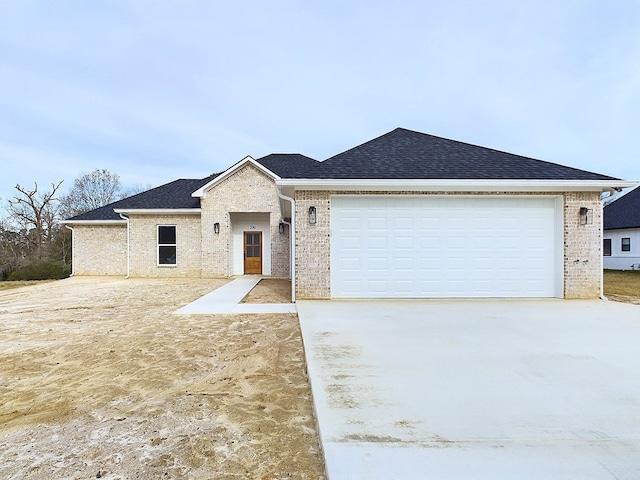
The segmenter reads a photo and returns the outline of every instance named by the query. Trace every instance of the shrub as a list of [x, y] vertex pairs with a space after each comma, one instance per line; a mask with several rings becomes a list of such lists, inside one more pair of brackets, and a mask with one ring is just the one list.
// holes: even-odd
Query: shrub
[[62, 266], [56, 263], [44, 261], [42, 262], [32, 262], [19, 267], [8, 276], [8, 281], [15, 281], [56, 279], [60, 279], [68, 276], [69, 272]]

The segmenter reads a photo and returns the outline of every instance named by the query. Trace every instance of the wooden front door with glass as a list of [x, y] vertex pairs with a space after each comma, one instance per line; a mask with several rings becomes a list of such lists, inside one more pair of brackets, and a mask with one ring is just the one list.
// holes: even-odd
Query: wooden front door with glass
[[262, 274], [262, 232], [244, 232], [244, 274]]

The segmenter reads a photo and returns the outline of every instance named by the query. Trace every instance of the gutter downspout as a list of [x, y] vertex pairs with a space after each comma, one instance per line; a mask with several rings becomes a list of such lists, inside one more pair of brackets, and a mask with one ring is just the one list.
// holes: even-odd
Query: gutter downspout
[[130, 228], [129, 217], [121, 213], [119, 213], [119, 215], [122, 219], [126, 221], [127, 225], [127, 273], [125, 277], [125, 279], [129, 279], [130, 277]]
[[296, 231], [295, 226], [295, 201], [294, 199], [283, 194], [280, 187], [276, 186], [276, 192], [278, 197], [291, 203], [291, 222], [283, 222], [290, 226], [290, 265], [291, 289], [292, 303], [295, 303], [296, 299], [295, 295], [296, 289], [295, 272], [296, 274], [295, 265], [295, 235]]
[[600, 201], [600, 230], [601, 234], [600, 243], [600, 262], [601, 260], [600, 269], [600, 299], [605, 300], [607, 299], [604, 295], [604, 268], [603, 245], [603, 241], [604, 235], [603, 226], [604, 202]]
[[73, 227], [65, 223], [65, 227], [69, 229], [72, 233], [72, 242], [71, 251], [72, 249], [71, 266], [72, 268], [69, 277], [73, 277], [74, 273], [75, 263], [73, 258], [75, 254], [75, 233]]

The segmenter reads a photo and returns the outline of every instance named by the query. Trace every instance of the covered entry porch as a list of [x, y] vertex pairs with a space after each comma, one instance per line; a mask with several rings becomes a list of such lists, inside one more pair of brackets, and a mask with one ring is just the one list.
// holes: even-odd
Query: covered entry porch
[[287, 278], [289, 274], [289, 231], [288, 226], [279, 222], [279, 218], [275, 218], [271, 212], [233, 212], [229, 214], [229, 237], [228, 241], [229, 255], [229, 276], [248, 275], [260, 275]]

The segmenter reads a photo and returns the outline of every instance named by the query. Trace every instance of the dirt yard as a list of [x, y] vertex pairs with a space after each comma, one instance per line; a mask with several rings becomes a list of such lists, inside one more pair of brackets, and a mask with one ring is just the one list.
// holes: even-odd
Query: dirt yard
[[[0, 292], [0, 478], [5, 479], [291, 479], [322, 479], [324, 470], [313, 418], [311, 395], [305, 368], [300, 334], [296, 315], [177, 316], [171, 312], [222, 285], [225, 280], [150, 280], [81, 277]], [[279, 285], [261, 282], [255, 296], [278, 302], [288, 302], [287, 282]], [[251, 293], [245, 301], [255, 301]]]

